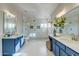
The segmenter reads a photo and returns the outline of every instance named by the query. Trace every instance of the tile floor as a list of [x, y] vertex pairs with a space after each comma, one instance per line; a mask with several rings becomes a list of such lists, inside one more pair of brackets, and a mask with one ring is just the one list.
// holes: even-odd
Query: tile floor
[[23, 47], [15, 54], [13, 55], [16, 56], [54, 56], [54, 54], [48, 50], [47, 51], [46, 42], [48, 39], [31, 39], [29, 40], [27, 42], [27, 39]]

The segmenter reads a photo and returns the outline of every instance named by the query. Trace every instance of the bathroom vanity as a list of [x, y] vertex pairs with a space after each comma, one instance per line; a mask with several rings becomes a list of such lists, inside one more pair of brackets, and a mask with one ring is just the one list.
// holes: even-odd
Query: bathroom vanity
[[49, 39], [52, 39], [52, 51], [53, 49], [52, 53], [53, 52], [55, 56], [79, 56], [79, 41], [74, 41], [69, 38], [70, 37], [65, 36], [61, 37], [63, 36], [59, 37], [54, 37], [50, 35], [49, 34]]
[[[17, 34], [18, 35], [14, 34], [17, 33], [16, 19], [16, 18], [17, 17], [8, 11], [4, 11], [3, 14], [3, 31], [2, 35], [3, 33], [2, 40], [2, 55], [5, 56], [12, 56], [14, 53], [18, 52], [23, 45], [25, 41], [23, 35]], [[18, 33], [19, 33], [19, 32], [18, 31]]]
[[5, 56], [11, 56], [20, 50], [20, 49], [23, 45], [25, 41], [23, 35], [18, 35], [16, 36], [4, 37], [2, 39], [2, 55]]
[[[66, 18], [63, 30], [62, 35], [56, 36], [55, 37], [53, 33], [54, 29], [54, 25], [52, 23], [51, 25], [51, 29], [48, 30], [49, 39], [50, 39], [52, 43], [51, 42], [52, 48], [53, 51], [51, 51], [55, 54], [53, 55], [60, 56], [79, 56], [79, 12], [79, 6], [76, 7], [70, 10], [63, 15], [60, 16], [65, 16]], [[57, 31], [60, 29], [59, 28], [57, 28], [56, 31], [56, 33], [61, 33]], [[69, 35], [71, 36], [73, 37], [69, 37]], [[75, 39], [76, 37], [77, 39]], [[77, 40], [78, 40], [77, 42], [76, 40]], [[53, 27], [53, 28], [52, 29], [52, 27]]]

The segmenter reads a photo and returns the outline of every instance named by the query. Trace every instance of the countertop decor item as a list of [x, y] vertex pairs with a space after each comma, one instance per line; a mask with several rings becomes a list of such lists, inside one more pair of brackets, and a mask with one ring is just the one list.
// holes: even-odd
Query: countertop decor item
[[56, 35], [56, 29], [54, 27], [53, 33], [55, 37]]
[[62, 29], [64, 28], [64, 24], [65, 24], [66, 17], [62, 16], [58, 18], [54, 18], [53, 25], [57, 28], [59, 28], [59, 32], [62, 33]]

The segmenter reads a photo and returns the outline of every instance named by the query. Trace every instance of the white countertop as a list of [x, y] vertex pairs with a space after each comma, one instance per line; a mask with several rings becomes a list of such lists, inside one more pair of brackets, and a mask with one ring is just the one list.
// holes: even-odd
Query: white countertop
[[48, 35], [54, 38], [58, 41], [62, 43], [73, 50], [79, 53], [79, 41], [76, 41], [72, 40], [70, 36], [65, 35], [57, 37], [55, 37], [51, 35]]
[[14, 39], [23, 35], [13, 35], [9, 37], [3, 37], [3, 39]]

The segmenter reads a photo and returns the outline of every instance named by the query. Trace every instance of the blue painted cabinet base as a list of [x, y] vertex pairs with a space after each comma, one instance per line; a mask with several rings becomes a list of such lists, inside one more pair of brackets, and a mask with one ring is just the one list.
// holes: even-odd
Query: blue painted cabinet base
[[24, 40], [21, 45], [21, 39], [24, 37], [22, 36], [20, 37], [18, 37], [14, 39], [2, 39], [2, 55], [5, 56], [11, 56], [19, 50], [24, 44], [25, 40]]
[[12, 56], [12, 55], [15, 51], [14, 46], [15, 48], [14, 44], [14, 40], [8, 39], [10, 40], [6, 39], [3, 39], [2, 42], [2, 52], [3, 56]]
[[58, 41], [54, 38], [49, 36], [50, 37], [49, 40], [51, 37], [52, 41], [52, 52], [53, 52], [55, 56], [79, 56], [79, 53], [73, 50], [65, 45]]

